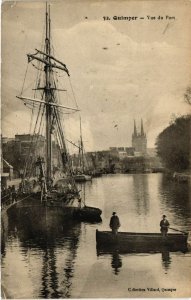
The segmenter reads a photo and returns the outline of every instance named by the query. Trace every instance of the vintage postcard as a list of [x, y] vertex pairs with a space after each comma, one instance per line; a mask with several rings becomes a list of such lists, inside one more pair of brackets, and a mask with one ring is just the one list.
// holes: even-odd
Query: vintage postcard
[[1, 125], [1, 256], [1, 294], [4, 299], [92, 298], [174, 298], [191, 297], [191, 242], [189, 235], [191, 224], [191, 52], [191, 1], [120, 0], [64, 0], [60, 1], [4, 1], [1, 6], [2, 12], [1, 30], [2, 34]]

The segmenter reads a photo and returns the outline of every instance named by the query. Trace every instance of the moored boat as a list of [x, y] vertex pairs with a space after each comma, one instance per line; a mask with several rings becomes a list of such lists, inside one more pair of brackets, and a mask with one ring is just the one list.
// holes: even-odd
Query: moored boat
[[87, 206], [85, 204], [85, 206], [80, 209], [81, 210], [76, 210], [75, 215], [76, 218], [78, 219], [78, 218], [82, 221], [98, 222], [102, 222], [100, 221], [102, 220], [100, 216], [102, 211], [98, 208]]
[[92, 170], [92, 177], [101, 177], [102, 176], [102, 172], [98, 170], [94, 170], [93, 172]]
[[159, 250], [165, 247], [169, 248], [169, 250], [174, 251], [186, 251], [187, 247], [188, 233], [168, 233], [167, 236], [162, 236], [161, 233], [145, 233], [123, 232], [119, 232], [116, 236], [111, 233], [113, 232], [107, 231], [100, 231], [96, 230], [96, 238], [97, 248], [101, 250], [106, 251], [110, 250], [117, 249], [121, 252], [135, 252], [139, 250], [142, 252], [146, 252]]
[[91, 181], [92, 179], [93, 178], [89, 175], [83, 174], [76, 174], [78, 175], [74, 175], [74, 178], [75, 182], [82, 182]]
[[78, 146], [79, 151], [78, 156], [79, 160], [79, 164], [78, 169], [76, 174], [74, 174], [74, 178], [75, 182], [83, 182], [90, 181], [92, 180], [92, 176], [90, 175], [88, 171], [87, 160], [85, 160], [85, 151], [83, 141], [82, 134], [81, 117], [80, 120], [80, 135], [79, 148]]
[[[62, 92], [67, 91], [58, 87], [61, 83], [57, 80], [60, 73], [62, 78], [65, 74], [68, 79], [70, 75], [65, 63], [59, 60], [54, 56], [55, 50], [52, 44], [51, 30], [50, 7], [46, 5], [44, 42], [40, 50], [36, 49], [34, 54], [27, 54], [28, 60], [28, 64], [32, 64], [33, 69], [36, 69], [37, 80], [35, 82], [35, 87], [27, 97], [22, 93], [26, 91], [25, 84], [25, 80], [27, 75], [28, 65], [27, 67], [21, 93], [16, 97], [24, 102], [24, 106], [32, 108], [30, 131], [31, 139], [26, 151], [26, 158], [23, 164], [23, 168], [22, 181], [17, 192], [17, 203], [14, 203], [14, 209], [18, 210], [20, 214], [33, 214], [34, 211], [41, 212], [39, 220], [46, 227], [53, 227], [59, 219], [62, 222], [67, 219], [74, 219], [77, 211], [80, 217], [80, 211], [84, 212], [89, 221], [93, 215], [92, 221], [95, 222], [95, 216], [100, 219], [101, 210], [96, 208], [92, 208], [93, 212], [88, 215], [88, 211], [82, 205], [80, 192], [75, 182], [73, 166], [66, 142], [66, 134], [64, 128], [64, 113], [79, 112], [77, 104], [76, 107], [70, 107], [60, 104]], [[39, 141], [43, 142], [43, 147], [36, 155], [36, 150], [38, 150]], [[35, 180], [31, 181], [34, 176]], [[81, 148], [83, 146], [81, 141]]]

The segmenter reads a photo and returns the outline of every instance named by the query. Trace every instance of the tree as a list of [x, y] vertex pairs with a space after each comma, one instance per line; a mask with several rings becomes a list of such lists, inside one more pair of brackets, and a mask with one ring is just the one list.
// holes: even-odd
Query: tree
[[189, 169], [190, 150], [191, 142], [190, 144], [191, 138], [191, 115], [187, 115], [176, 118], [172, 124], [171, 124], [158, 135], [156, 143], [158, 156], [160, 157], [166, 168], [175, 171], [183, 171]]
[[185, 94], [184, 95], [185, 102], [189, 104], [190, 106], [191, 104], [191, 87], [188, 87], [186, 90]]

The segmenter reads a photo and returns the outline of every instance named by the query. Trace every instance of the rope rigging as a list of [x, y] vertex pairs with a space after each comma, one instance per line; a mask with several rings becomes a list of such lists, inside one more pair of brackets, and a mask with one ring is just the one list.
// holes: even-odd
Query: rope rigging
[[[63, 164], [66, 171], [66, 175], [70, 176], [73, 185], [77, 193], [77, 188], [74, 180], [73, 173], [72, 164], [67, 147], [64, 130], [64, 125], [61, 121], [61, 114], [66, 115], [75, 113], [75, 111], [68, 112], [64, 112], [56, 106], [53, 105], [53, 103], [58, 104], [60, 103], [60, 95], [59, 90], [56, 90], [56, 83], [59, 83], [58, 79], [60, 71], [67, 73], [68, 80], [72, 96], [74, 100], [76, 108], [78, 109], [77, 99], [76, 98], [68, 70], [65, 64], [60, 61], [54, 57], [54, 47], [52, 47], [52, 51], [53, 55], [50, 55], [51, 51], [47, 52], [46, 43], [43, 47], [43, 40], [40, 49], [44, 50], [36, 50], [36, 53], [27, 55], [28, 59], [27, 67], [25, 73], [24, 79], [21, 91], [21, 96], [24, 91], [29, 64], [30, 62], [36, 71], [37, 71], [35, 83], [34, 99], [31, 108], [31, 104], [25, 102], [26, 106], [31, 109], [30, 128], [29, 131], [31, 136], [30, 143], [27, 155], [25, 159], [24, 174], [24, 178], [30, 178], [33, 172], [36, 167], [34, 161], [36, 158], [35, 151], [38, 146], [39, 140], [43, 131], [44, 126], [44, 122], [43, 122], [46, 110], [47, 104], [45, 103], [39, 103], [36, 118], [34, 124], [33, 123], [37, 104], [34, 102], [36, 98], [37, 92], [42, 89], [44, 91], [40, 93], [40, 99], [43, 100], [45, 95], [50, 95], [44, 101], [50, 102], [52, 112], [50, 116], [50, 135], [53, 134], [63, 161]], [[49, 82], [50, 86], [46, 83], [47, 78], [43, 74], [43, 78], [40, 74], [46, 72], [45, 68], [49, 68]], [[69, 97], [70, 99], [70, 95], [67, 92], [67, 101]], [[33, 99], [28, 98], [28, 102]], [[57, 68], [59, 72], [56, 70]]]
[[[26, 158], [25, 163], [24, 176], [24, 178], [27, 174], [28, 165], [30, 161], [30, 155], [32, 151], [37, 144], [39, 136], [37, 132], [36, 133], [36, 129], [38, 124], [41, 111], [41, 108], [43, 108], [43, 110], [41, 115], [41, 119], [42, 121], [42, 117], [44, 113], [44, 105], [40, 104], [39, 107], [39, 108], [36, 120], [34, 127], [33, 134], [32, 134], [30, 144], [27, 157]], [[31, 116], [30, 131], [32, 133], [31, 130], [32, 126], [32, 122], [34, 113], [34, 106], [32, 112]], [[34, 139], [36, 136], [36, 143], [34, 146]], [[39, 129], [41, 125], [41, 120], [40, 122]], [[43, 99], [43, 95], [42, 93], [42, 97]]]
[[[31, 173], [29, 169], [28, 171], [28, 166], [30, 162], [30, 155], [32, 151], [37, 144], [38, 143], [39, 135], [40, 130], [42, 121], [42, 117], [41, 118], [39, 129], [37, 134], [36, 134], [36, 130], [39, 117], [41, 109], [41, 104], [40, 104], [37, 117], [34, 128], [33, 133], [32, 135], [32, 126], [34, 114], [35, 104], [33, 101], [32, 108], [31, 117], [30, 121], [29, 134], [31, 134], [30, 147], [29, 145], [28, 153], [25, 159], [24, 168], [24, 178], [26, 177], [27, 173]], [[36, 90], [40, 85], [40, 80], [42, 68], [40, 68], [40, 64], [41, 64], [38, 60], [37, 65], [39, 66], [35, 66], [32, 62], [31, 64], [38, 70], [35, 83], [35, 87], [34, 98], [36, 97], [37, 90]], [[28, 70], [28, 66], [30, 61], [28, 60], [27, 68], [26, 70], [23, 84], [21, 92], [21, 94], [23, 93], [24, 89], [25, 82]], [[43, 36], [42, 34], [41, 47], [41, 48], [44, 47], [43, 44]], [[36, 136], [36, 142], [34, 146], [34, 138]], [[44, 33], [45, 27], [44, 25], [43, 33]], [[43, 99], [43, 94], [41, 95], [42, 99]], [[42, 115], [43, 117], [44, 111], [44, 109]]]
[[78, 107], [78, 106], [77, 102], [73, 88], [70, 77], [69, 76], [69, 80], [72, 92], [76, 105], [77, 109]]
[[[36, 147], [39, 140], [40, 135], [40, 131], [42, 124], [42, 119], [44, 115], [45, 108], [44, 105], [40, 104], [38, 113], [37, 118], [35, 124], [34, 130], [31, 138], [30, 145], [27, 158], [26, 158], [24, 174], [24, 178], [27, 174], [28, 170], [28, 166], [30, 162], [31, 159], [30, 159], [32, 152], [35, 148]], [[41, 116], [40, 121], [39, 128], [37, 132], [36, 131], [37, 125], [39, 121], [39, 117]], [[42, 107], [42, 112], [40, 116], [41, 109]], [[35, 144], [34, 141], [35, 137], [36, 139]], [[34, 159], [34, 157], [31, 158]], [[30, 169], [29, 172], [30, 174]], [[31, 164], [30, 165], [31, 167]]]
[[32, 66], [39, 71], [43, 71], [43, 68], [41, 68], [41, 69], [36, 66], [36, 65], [31, 62]]
[[25, 72], [23, 83], [21, 90], [21, 95], [22, 95], [25, 83], [28, 70], [29, 63], [27, 63], [27, 66]]
[[[36, 135], [37, 139], [36, 137], [36, 141], [33, 147], [35, 148], [33, 149], [36, 149], [39, 142], [40, 137], [43, 130], [44, 124], [42, 121], [43, 121], [43, 117], [45, 112], [45, 106], [43, 107], [43, 111], [42, 113], [40, 122], [39, 127], [39, 129]], [[35, 154], [33, 158], [32, 156], [31, 169], [29, 169], [29, 177], [31, 177], [32, 173], [35, 168], [34, 161], [36, 161]]]

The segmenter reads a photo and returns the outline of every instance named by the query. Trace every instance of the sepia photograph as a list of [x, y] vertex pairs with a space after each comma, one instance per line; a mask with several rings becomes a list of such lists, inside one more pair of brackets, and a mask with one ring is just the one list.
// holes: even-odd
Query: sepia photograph
[[1, 8], [1, 242], [1, 299], [124, 298], [191, 298], [191, 103], [191, 0], [71, 0], [47, 1], [26, 0], [22, 1], [3, 1]]

